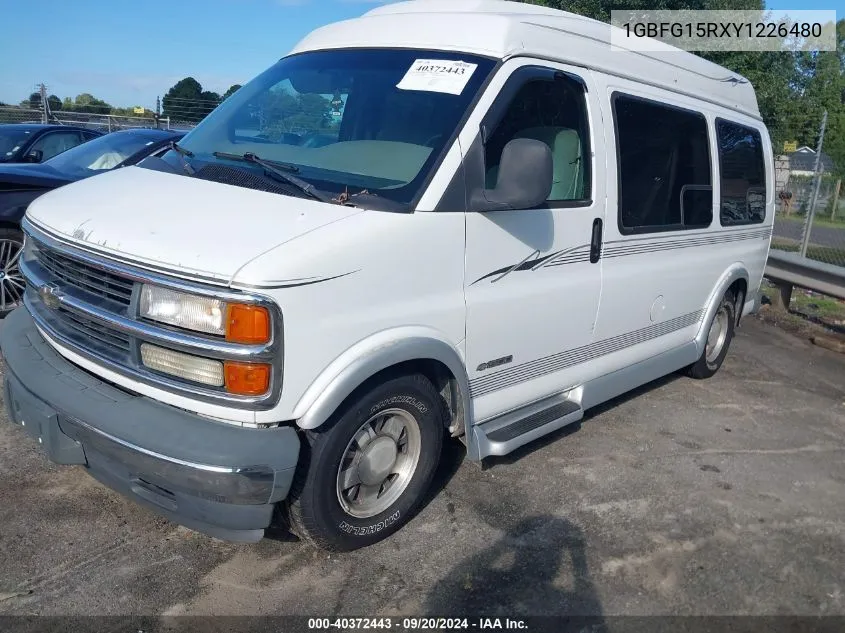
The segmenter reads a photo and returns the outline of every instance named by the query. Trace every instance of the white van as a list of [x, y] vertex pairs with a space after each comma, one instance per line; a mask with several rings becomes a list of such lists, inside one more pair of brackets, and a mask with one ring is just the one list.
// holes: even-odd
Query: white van
[[349, 550], [382, 540], [410, 519], [430, 485], [445, 440], [459, 438], [472, 461], [508, 452], [581, 418], [586, 410], [663, 375], [685, 368], [695, 378], [708, 378], [721, 367], [740, 317], [753, 311], [770, 243], [774, 202], [771, 145], [749, 82], [685, 51], [641, 54], [610, 49], [608, 25], [542, 7], [489, 0], [429, 0], [383, 6], [357, 19], [316, 30], [278, 63], [236, 92], [163, 158], [75, 183], [39, 198], [27, 211], [22, 269], [29, 284], [24, 307], [7, 317], [2, 334], [9, 416], [38, 439], [55, 463], [84, 465], [96, 479], [183, 525], [224, 539], [258, 541], [277, 513], [298, 534], [328, 549]]

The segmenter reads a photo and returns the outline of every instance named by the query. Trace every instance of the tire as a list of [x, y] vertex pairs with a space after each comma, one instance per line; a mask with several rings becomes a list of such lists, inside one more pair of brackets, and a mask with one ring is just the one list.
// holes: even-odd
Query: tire
[[[286, 507], [287, 520], [293, 533], [328, 551], [350, 551], [374, 544], [393, 534], [412, 518], [429, 489], [441, 456], [446, 426], [446, 410], [441, 396], [425, 377], [415, 374], [391, 378], [372, 388], [340, 410], [327, 426], [316, 431], [306, 431], [302, 457]], [[393, 457], [393, 466], [387, 466]]]
[[708, 336], [705, 348], [697, 362], [687, 368], [687, 374], [694, 379], [707, 379], [715, 375], [722, 365], [728, 353], [733, 336], [736, 322], [736, 303], [732, 292], [728, 291], [722, 299], [715, 315], [709, 326]]
[[20, 260], [21, 250], [23, 246], [23, 233], [19, 230], [11, 228], [0, 228], [0, 318], [4, 317], [17, 307], [23, 303], [23, 292], [26, 287], [18, 265]]

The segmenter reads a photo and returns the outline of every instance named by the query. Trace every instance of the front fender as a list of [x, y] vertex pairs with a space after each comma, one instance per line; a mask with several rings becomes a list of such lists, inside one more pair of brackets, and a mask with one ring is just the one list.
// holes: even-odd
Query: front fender
[[723, 274], [715, 285], [705, 305], [705, 313], [698, 333], [695, 338], [695, 344], [699, 355], [702, 354], [705, 348], [710, 325], [717, 311], [722, 298], [731, 285], [739, 280], [744, 280], [748, 286], [749, 278], [749, 274], [745, 266], [740, 261], [731, 265]]
[[351, 347], [328, 366], [308, 388], [295, 407], [294, 416], [299, 427], [305, 429], [316, 429], [322, 425], [351, 393], [367, 380], [379, 372], [400, 363], [417, 360], [434, 360], [443, 363], [456, 378], [460, 393], [460, 403], [466, 424], [471, 420], [468, 376], [463, 359], [455, 347], [435, 329], [419, 326], [409, 326], [383, 331], [369, 337]]

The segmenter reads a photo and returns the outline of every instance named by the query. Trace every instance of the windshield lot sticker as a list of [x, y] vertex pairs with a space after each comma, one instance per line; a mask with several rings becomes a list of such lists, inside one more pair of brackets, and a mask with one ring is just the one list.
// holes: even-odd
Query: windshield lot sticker
[[445, 93], [459, 96], [463, 91], [478, 65], [459, 61], [417, 59], [397, 86], [398, 89]]

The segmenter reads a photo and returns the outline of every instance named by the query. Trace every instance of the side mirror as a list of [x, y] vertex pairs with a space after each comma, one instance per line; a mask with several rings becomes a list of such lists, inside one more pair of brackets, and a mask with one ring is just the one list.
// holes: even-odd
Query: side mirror
[[43, 151], [35, 149], [29, 152], [25, 157], [25, 161], [31, 163], [41, 163], [43, 159]]
[[532, 139], [513, 139], [504, 148], [499, 166], [497, 183], [494, 189], [486, 189], [474, 192], [470, 206], [472, 211], [517, 210], [534, 208], [546, 202], [551, 194], [553, 183], [553, 158], [550, 148], [543, 142]]

